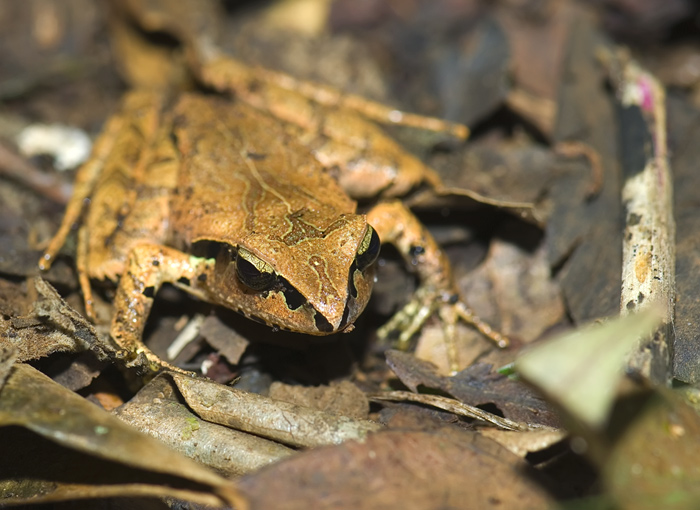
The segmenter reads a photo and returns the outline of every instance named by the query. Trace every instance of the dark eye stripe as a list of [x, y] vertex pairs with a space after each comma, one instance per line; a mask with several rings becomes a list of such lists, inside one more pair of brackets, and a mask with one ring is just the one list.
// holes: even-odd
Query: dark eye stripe
[[317, 310], [314, 315], [314, 319], [316, 327], [319, 331], [329, 333], [333, 331], [333, 327], [327, 319], [320, 313]]
[[278, 281], [281, 286], [281, 290], [284, 296], [287, 307], [291, 310], [296, 310], [302, 306], [307, 303], [306, 298], [284, 278], [278, 277]]
[[376, 232], [372, 227], [368, 225], [368, 229], [360, 245], [355, 259], [357, 266], [360, 271], [364, 271], [369, 266], [376, 261], [380, 251], [380, 240]]
[[348, 291], [349, 295], [353, 298], [357, 298], [358, 292], [354, 282], [354, 274], [357, 269], [357, 262], [354, 260], [350, 268], [348, 279]]

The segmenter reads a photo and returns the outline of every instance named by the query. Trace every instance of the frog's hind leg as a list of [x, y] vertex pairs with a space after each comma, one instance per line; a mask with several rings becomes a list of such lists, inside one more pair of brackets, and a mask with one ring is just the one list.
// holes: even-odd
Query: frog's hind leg
[[94, 301], [87, 267], [88, 249], [89, 242], [87, 229], [85, 226], [81, 226], [78, 232], [78, 242], [76, 256], [76, 264], [79, 282], [83, 296], [86, 315], [91, 321], [95, 322], [95, 317], [93, 305]]
[[58, 252], [64, 244], [67, 236], [80, 219], [83, 209], [92, 193], [104, 167], [106, 161], [113, 149], [118, 133], [122, 128], [124, 120], [120, 115], [112, 118], [108, 123], [106, 128], [95, 143], [90, 159], [81, 166], [75, 178], [73, 194], [68, 204], [59, 229], [50, 241], [39, 263], [39, 269], [48, 270]]
[[222, 91], [232, 91], [257, 107], [274, 111], [274, 102], [284, 91], [306, 99], [321, 106], [354, 110], [367, 119], [384, 124], [406, 126], [428, 131], [444, 133], [458, 140], [466, 140], [469, 134], [468, 128], [462, 124], [431, 117], [400, 111], [391, 106], [356, 95], [346, 93], [329, 85], [298, 79], [288, 74], [263, 68], [258, 66], [250, 66], [220, 52], [212, 57], [199, 59], [195, 66], [202, 81]]
[[310, 149], [312, 153], [324, 167], [341, 169], [340, 184], [353, 198], [360, 199], [378, 196], [391, 197], [400, 196], [423, 184], [436, 188], [441, 186], [441, 179], [417, 157], [407, 152], [391, 137], [378, 126], [375, 121], [393, 124], [411, 125], [425, 130], [448, 133], [462, 141], [469, 134], [466, 126], [428, 117], [401, 112], [388, 106], [355, 96], [347, 95], [331, 87], [298, 80], [288, 75], [246, 65], [232, 58], [221, 55], [198, 67], [198, 75], [204, 83], [220, 91], [233, 92], [237, 98], [262, 111], [269, 113], [289, 126], [289, 132]]

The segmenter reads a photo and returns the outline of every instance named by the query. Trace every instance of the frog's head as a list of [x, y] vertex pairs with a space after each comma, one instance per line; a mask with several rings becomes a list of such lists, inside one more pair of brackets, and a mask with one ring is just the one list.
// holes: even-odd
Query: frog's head
[[220, 301], [252, 318], [283, 329], [314, 335], [326, 335], [345, 330], [352, 324], [364, 309], [370, 297], [375, 275], [375, 262], [379, 253], [380, 241], [376, 232], [367, 222], [364, 215], [342, 214], [322, 230], [298, 216], [292, 216], [285, 219], [284, 229], [274, 228], [249, 234], [226, 255], [217, 257], [215, 290], [208, 285]]

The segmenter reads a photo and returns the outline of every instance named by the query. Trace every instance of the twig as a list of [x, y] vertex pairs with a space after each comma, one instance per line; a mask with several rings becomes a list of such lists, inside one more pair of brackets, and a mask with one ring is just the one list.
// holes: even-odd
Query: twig
[[489, 413], [477, 407], [466, 404], [455, 399], [437, 395], [419, 394], [406, 391], [391, 391], [373, 394], [369, 396], [370, 400], [375, 401], [407, 401], [419, 403], [434, 407], [459, 415], [487, 422], [505, 430], [518, 431], [527, 431], [542, 427], [534, 427], [527, 424], [518, 422]]
[[675, 222], [673, 216], [673, 182], [668, 159], [666, 129], [665, 91], [659, 82], [622, 52], [615, 54], [604, 52], [600, 56], [618, 93], [621, 109], [620, 114], [621, 146], [625, 180], [622, 191], [622, 200], [625, 207], [625, 228], [623, 238], [623, 254], [621, 308], [622, 315], [655, 305], [663, 310], [663, 323], [650, 340], [644, 342], [629, 356], [628, 369], [658, 384], [669, 384], [671, 379], [675, 290]]

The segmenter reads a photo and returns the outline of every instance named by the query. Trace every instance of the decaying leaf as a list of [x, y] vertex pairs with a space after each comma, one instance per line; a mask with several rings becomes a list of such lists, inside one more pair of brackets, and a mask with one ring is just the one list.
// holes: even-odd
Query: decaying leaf
[[418, 391], [419, 386], [445, 391], [462, 402], [475, 406], [493, 403], [508, 418], [515, 421], [556, 427], [559, 421], [557, 416], [547, 403], [526, 386], [503, 375], [493, 372], [490, 365], [479, 364], [473, 365], [452, 377], [443, 376], [439, 374], [431, 363], [416, 359], [411, 355], [398, 351], [388, 351], [386, 355], [388, 364], [406, 386], [414, 392]]
[[293, 450], [273, 441], [201, 420], [177, 399], [174, 383], [166, 376], [160, 376], [149, 383], [130, 401], [114, 411], [115, 415], [137, 429], [158, 439], [188, 457], [229, 477], [246, 474], [291, 455]]
[[551, 498], [539, 483], [537, 474], [519, 458], [496, 443], [475, 433], [446, 428], [431, 432], [388, 431], [370, 435], [364, 443], [352, 441], [305, 452], [241, 480], [241, 487], [250, 500], [252, 509], [301, 509], [312, 508], [357, 509], [417, 508], [426, 509], [462, 508], [548, 508], [552, 502]]
[[3, 504], [25, 502], [30, 498], [35, 502], [100, 496], [129, 495], [171, 496], [210, 505], [236, 504], [245, 509], [245, 501], [232, 483], [147, 436], [135, 430], [83, 398], [64, 388], [28, 365], [16, 364], [0, 393], [0, 425], [3, 430], [3, 439], [0, 443], [0, 482], [6, 490], [0, 491], [5, 497]]
[[355, 385], [347, 380], [327, 386], [307, 387], [288, 385], [278, 382], [273, 383], [270, 388], [269, 397], [334, 414], [360, 419], [367, 419], [369, 412], [369, 404], [366, 394]]
[[532, 430], [525, 432], [520, 431], [500, 430], [493, 428], [483, 428], [479, 430], [481, 434], [497, 442], [513, 453], [521, 457], [525, 457], [529, 453], [541, 451], [565, 439], [568, 435], [567, 431], [560, 429]]
[[90, 350], [101, 360], [116, 356], [116, 348], [109, 343], [101, 341], [92, 325], [61, 298], [54, 288], [41, 278], [35, 278], [33, 282], [36, 298], [32, 309], [28, 314], [7, 319], [0, 318], [0, 345], [13, 346], [17, 351], [17, 358], [20, 362], [42, 358], [54, 352], [78, 352]]
[[0, 346], [0, 389], [1, 389], [10, 373], [11, 369], [16, 361], [16, 350], [11, 346], [2, 345], [4, 346]]
[[371, 396], [372, 400], [376, 402], [383, 401], [390, 401], [413, 402], [433, 407], [447, 411], [457, 415], [466, 417], [492, 424], [505, 430], [514, 430], [525, 431], [530, 429], [529, 425], [525, 423], [519, 423], [482, 410], [477, 407], [462, 403], [457, 400], [437, 395], [427, 395], [401, 391], [392, 391], [375, 394]]
[[174, 381], [190, 408], [203, 419], [272, 439], [294, 446], [314, 446], [338, 443], [349, 440], [364, 440], [369, 434], [383, 428], [380, 424], [367, 420], [353, 419], [269, 398], [213, 383], [176, 374], [172, 374]]
[[248, 340], [229, 327], [219, 319], [215, 314], [206, 318], [203, 323], [199, 332], [213, 348], [227, 359], [229, 363], [236, 365], [239, 361], [249, 343]]

